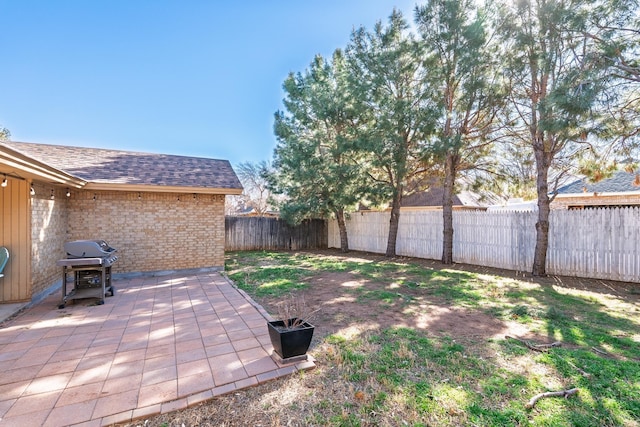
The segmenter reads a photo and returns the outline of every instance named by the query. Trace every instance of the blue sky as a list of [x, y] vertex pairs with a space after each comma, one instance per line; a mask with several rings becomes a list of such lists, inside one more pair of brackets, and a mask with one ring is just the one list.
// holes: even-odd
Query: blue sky
[[113, 1], [99, 0], [0, 0], [2, 27], [0, 34], [0, 125], [10, 129], [14, 141], [70, 145], [228, 159], [232, 162], [270, 160], [276, 143], [272, 130], [273, 114], [282, 107], [282, 84], [289, 72], [304, 71], [317, 53], [328, 57], [337, 48], [346, 46], [353, 27], [364, 26], [371, 29], [377, 20], [385, 21], [395, 6], [411, 21], [416, 0], [264, 0], [260, 1], [132, 0]]

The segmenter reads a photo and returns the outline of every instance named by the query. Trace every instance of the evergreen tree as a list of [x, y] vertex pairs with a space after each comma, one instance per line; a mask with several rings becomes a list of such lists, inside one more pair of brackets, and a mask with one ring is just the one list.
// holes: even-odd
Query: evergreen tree
[[538, 204], [537, 234], [532, 272], [536, 277], [546, 274], [546, 260], [548, 244], [550, 204], [555, 185], [570, 166], [574, 165], [585, 149], [594, 149], [594, 142], [586, 140], [591, 126], [597, 123], [593, 108], [603, 87], [599, 74], [600, 70], [592, 60], [593, 44], [584, 35], [594, 1], [584, 0], [524, 0], [516, 2], [505, 1], [502, 5], [500, 27], [503, 45], [504, 71], [510, 82], [509, 91], [511, 116], [507, 121], [512, 126], [510, 135], [532, 150], [535, 159], [536, 173], [536, 188]]
[[330, 62], [318, 55], [305, 73], [290, 74], [283, 85], [286, 96], [284, 100], [285, 111], [276, 112], [274, 129], [278, 142], [274, 155], [274, 173], [270, 176], [271, 189], [285, 197], [280, 207], [281, 215], [290, 222], [297, 223], [306, 218], [336, 216], [339, 227], [342, 252], [348, 250], [348, 239], [344, 215], [361, 199], [363, 181], [354, 148], [355, 133], [358, 123], [350, 99], [350, 89], [347, 83], [347, 70], [342, 52], [338, 49]]
[[487, 170], [491, 140], [489, 136], [502, 96], [499, 84], [495, 52], [490, 52], [482, 12], [476, 8], [474, 0], [433, 0], [416, 8], [415, 15], [426, 53], [425, 67], [428, 71], [427, 78], [436, 93], [440, 111], [436, 134], [432, 140], [432, 153], [438, 161], [443, 163], [444, 174], [443, 185], [443, 244], [442, 263], [453, 264], [453, 200], [458, 175], [462, 172], [473, 170]]
[[433, 130], [435, 110], [428, 88], [425, 70], [420, 60], [422, 45], [417, 43], [408, 31], [408, 26], [400, 12], [394, 10], [386, 27], [379, 21], [372, 32], [362, 27], [353, 32], [347, 51], [351, 70], [351, 82], [357, 113], [360, 120], [359, 133], [359, 148], [367, 157], [366, 169], [370, 178], [368, 197], [374, 203], [391, 202], [390, 226], [385, 256], [395, 256], [401, 202], [404, 195], [421, 188], [422, 180], [428, 170], [423, 161], [426, 156], [426, 139]]
[[607, 88], [606, 99], [601, 103], [606, 106], [607, 119], [603, 126], [602, 136], [619, 141], [610, 152], [623, 160], [635, 159], [640, 143], [640, 76], [640, 8], [638, 0], [601, 0], [592, 10], [585, 35], [595, 43], [596, 50], [593, 54], [595, 62], [602, 66], [603, 74]]

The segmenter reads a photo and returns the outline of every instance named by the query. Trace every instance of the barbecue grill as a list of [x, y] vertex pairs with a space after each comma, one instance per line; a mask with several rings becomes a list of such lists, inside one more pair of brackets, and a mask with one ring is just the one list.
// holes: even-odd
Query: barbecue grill
[[[115, 290], [111, 283], [111, 267], [117, 260], [116, 249], [112, 247], [104, 240], [78, 240], [65, 243], [64, 248], [67, 254], [67, 258], [59, 260], [56, 265], [63, 267], [62, 298], [59, 308], [64, 308], [68, 300], [90, 298], [98, 298], [98, 304], [104, 304], [104, 298], [108, 293], [113, 297]], [[67, 293], [68, 274], [73, 272], [73, 288]]]

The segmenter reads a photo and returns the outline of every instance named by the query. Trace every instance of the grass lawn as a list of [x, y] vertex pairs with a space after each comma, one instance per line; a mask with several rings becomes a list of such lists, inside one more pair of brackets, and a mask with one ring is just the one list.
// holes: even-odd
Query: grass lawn
[[[320, 309], [313, 320], [317, 328], [310, 352], [317, 360], [317, 369], [230, 395], [187, 410], [161, 416], [148, 425], [224, 425], [301, 426], [306, 425], [365, 426], [640, 426], [640, 284], [554, 277], [537, 279], [513, 272], [458, 265], [445, 267], [437, 262], [405, 258], [388, 259], [378, 255], [323, 251], [319, 252], [240, 252], [227, 254], [226, 271], [230, 278], [275, 316], [278, 301], [288, 294], [303, 295], [307, 304]], [[577, 395], [542, 398], [530, 410], [525, 405], [538, 393], [565, 390], [578, 387]], [[560, 346], [536, 351], [525, 346], [559, 342]]]

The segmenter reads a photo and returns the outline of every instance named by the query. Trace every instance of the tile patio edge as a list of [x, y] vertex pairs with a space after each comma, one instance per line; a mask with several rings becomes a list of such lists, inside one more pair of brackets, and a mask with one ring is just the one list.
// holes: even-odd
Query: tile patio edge
[[236, 391], [258, 386], [277, 379], [287, 377], [300, 372], [314, 369], [316, 366], [313, 358], [310, 355], [308, 360], [289, 365], [281, 365], [277, 369], [231, 383], [229, 383], [207, 390], [198, 392], [168, 401], [148, 406], [125, 411], [119, 414], [114, 414], [100, 419], [101, 426], [126, 423], [175, 411], [186, 409], [222, 396], [232, 393]]
[[267, 311], [250, 296], [243, 290], [238, 287], [224, 272], [221, 272], [220, 275], [225, 281], [242, 295], [267, 321], [273, 321], [274, 319]]

